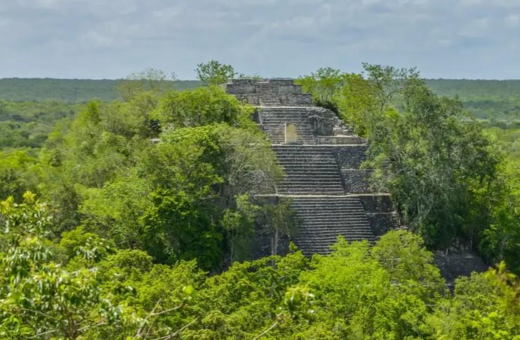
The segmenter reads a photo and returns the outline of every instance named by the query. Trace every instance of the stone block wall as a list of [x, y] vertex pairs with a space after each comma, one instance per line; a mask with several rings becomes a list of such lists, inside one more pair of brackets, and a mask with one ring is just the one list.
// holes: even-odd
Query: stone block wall
[[345, 188], [345, 192], [350, 194], [352, 193], [356, 194], [363, 193], [372, 193], [373, 191], [370, 186], [369, 179], [371, 175], [372, 171], [368, 169], [362, 169], [362, 164], [366, 158], [367, 145], [363, 144], [357, 145], [346, 145], [343, 147], [336, 148], [335, 153], [336, 160], [338, 164]]
[[474, 272], [485, 272], [488, 268], [480, 257], [468, 250], [453, 250], [447, 253], [440, 251], [434, 252], [434, 264], [439, 267], [441, 274], [445, 279], [448, 286], [453, 288], [456, 279], [462, 276], [469, 276]]
[[309, 111], [309, 119], [314, 128], [314, 131], [317, 136], [334, 136], [340, 134], [344, 132], [345, 134], [352, 135], [350, 129], [347, 128], [334, 112], [324, 108], [314, 107], [310, 113]]
[[360, 169], [362, 164], [366, 159], [366, 152], [369, 146], [365, 145], [351, 145], [341, 148], [336, 149], [336, 158], [338, 163], [342, 169]]
[[224, 85], [225, 90], [230, 94], [235, 95], [240, 100], [255, 106], [259, 106], [266, 105], [265, 102], [273, 102], [267, 106], [312, 106], [312, 99], [311, 95], [302, 93], [300, 85], [294, 85], [294, 80], [290, 79], [270, 79], [259, 81], [252, 79], [235, 79]]
[[399, 225], [399, 221], [394, 209], [390, 196], [382, 194], [383, 195], [360, 195], [359, 198], [370, 222], [371, 227], [375, 237], [380, 237], [393, 228]]
[[369, 184], [369, 180], [372, 170], [356, 169], [347, 169], [341, 168], [340, 170], [344, 183], [346, 193], [371, 193], [372, 191]]
[[365, 142], [359, 137], [355, 136], [316, 136], [316, 144], [327, 145], [336, 145], [357, 144], [361, 144]]

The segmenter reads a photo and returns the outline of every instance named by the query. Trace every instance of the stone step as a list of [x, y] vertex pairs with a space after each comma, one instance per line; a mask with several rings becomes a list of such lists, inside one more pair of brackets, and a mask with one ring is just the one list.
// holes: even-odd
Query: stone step
[[327, 188], [326, 190], [316, 189], [302, 189], [282, 188], [278, 188], [278, 193], [280, 194], [301, 195], [320, 195], [325, 194], [344, 195], [345, 191], [342, 189], [333, 189]]
[[369, 225], [353, 225], [333, 226], [317, 225], [310, 223], [304, 223], [298, 231], [297, 235], [305, 235], [312, 238], [314, 234], [315, 235], [325, 235], [332, 236], [345, 235], [361, 234], [370, 236], [371, 232]]
[[310, 114], [320, 110], [316, 110], [316, 107], [284, 107], [282, 108], [276, 107], [272, 108], [263, 108], [260, 112], [263, 114], [296, 114], [300, 113], [301, 114]]
[[336, 182], [319, 183], [313, 184], [313, 182], [309, 182], [299, 181], [298, 182], [294, 181], [293, 182], [289, 181], [290, 182], [282, 182], [279, 186], [279, 188], [296, 189], [300, 189], [304, 190], [308, 188], [314, 190], [319, 189], [323, 189], [323, 190], [328, 188], [335, 189], [339, 189], [343, 190], [343, 187], [340, 181]]
[[294, 238], [295, 244], [301, 249], [304, 254], [309, 255], [315, 253], [326, 254], [330, 252], [330, 246], [336, 242], [338, 236], [342, 236], [349, 241], [353, 241], [366, 239], [370, 241], [374, 240], [368, 219], [358, 198], [352, 197], [339, 196], [337, 197], [294, 197], [292, 205], [301, 224], [298, 234]]
[[302, 121], [290, 120], [279, 120], [274, 121], [270, 120], [264, 120], [261, 125], [265, 128], [270, 127], [268, 128], [272, 128], [279, 127], [277, 126], [283, 127], [287, 124], [295, 124], [297, 129], [312, 131], [314, 131], [314, 130], [310, 124], [306, 124], [306, 123]]
[[311, 123], [307, 114], [291, 114], [283, 115], [285, 114], [267, 115], [264, 114], [260, 115], [262, 122], [269, 121], [274, 121], [291, 120], [300, 121], [306, 124], [310, 125]]
[[288, 151], [276, 151], [277, 156], [281, 159], [287, 159], [291, 160], [292, 159], [296, 160], [303, 159], [313, 159], [327, 161], [327, 162], [336, 160], [334, 154], [327, 152], [306, 152], [296, 153]]
[[311, 218], [317, 220], [327, 218], [329, 218], [331, 214], [334, 214], [336, 221], [342, 222], [345, 220], [350, 220], [360, 218], [365, 221], [366, 216], [364, 210], [356, 211], [352, 211], [351, 209], [347, 209], [343, 211], [333, 210], [325, 210], [319, 212], [315, 210], [307, 210], [310, 212], [304, 212], [298, 207], [293, 207], [299, 210], [297, 214], [303, 218]]
[[329, 212], [334, 215], [335, 219], [334, 221], [329, 220], [331, 215], [314, 216], [307, 214], [308, 215], [297, 213], [297, 216], [307, 221], [313, 221], [313, 223], [319, 223], [323, 222], [330, 223], [331, 226], [337, 225], [341, 225], [345, 224], [354, 225], [359, 223], [363, 225], [367, 222], [364, 212], [356, 215], [350, 214], [352, 215], [342, 215], [336, 214], [333, 212]]
[[317, 219], [325, 217], [329, 217], [332, 212], [336, 216], [337, 220], [341, 221], [343, 219], [348, 219], [356, 217], [365, 217], [364, 210], [354, 211], [351, 209], [342, 210], [338, 209], [332, 209], [316, 211], [311, 209], [302, 209], [301, 207], [297, 207], [299, 211], [298, 212], [299, 216], [307, 217], [311, 217]]
[[308, 168], [320, 167], [324, 168], [325, 167], [339, 169], [339, 167], [335, 159], [331, 158], [309, 157], [294, 158], [290, 157], [277, 157], [279, 162], [284, 164], [282, 165], [292, 166], [296, 166], [298, 167], [305, 166]]
[[[291, 173], [286, 171], [287, 176], [286, 178], [282, 183], [300, 184], [305, 185], [312, 185], [312, 183], [318, 182], [317, 178], [315, 181], [311, 176], [298, 177], [294, 177]], [[333, 183], [337, 183], [338, 185], [342, 185], [342, 182], [340, 177], [331, 174], [329, 177], [321, 177], [321, 182], [323, 182], [327, 184]]]
[[313, 234], [315, 235], [307, 234], [297, 234], [292, 237], [297, 242], [294, 242], [302, 248], [303, 245], [307, 245], [307, 247], [328, 247], [336, 242], [338, 237], [341, 236], [345, 238], [350, 241], [358, 241], [366, 239], [370, 241], [375, 238], [369, 234], [360, 233], [354, 232], [346, 234], [339, 232], [341, 233], [327, 234]]
[[334, 150], [328, 146], [317, 145], [315, 146], [301, 147], [289, 145], [274, 145], [273, 148], [275, 152], [283, 154], [293, 154], [297, 155], [304, 154], [325, 154], [329, 155], [334, 156]]
[[313, 183], [317, 182], [325, 184], [330, 184], [330, 183], [342, 185], [341, 178], [338, 176], [320, 177], [306, 176], [302, 177], [298, 177], [292, 176], [291, 174], [287, 174], [290, 176], [281, 183], [292, 184], [300, 184], [298, 183], [305, 184]]
[[313, 126], [307, 121], [307, 118], [303, 117], [265, 117], [263, 118], [262, 119], [262, 125], [269, 125], [282, 124], [282, 125], [286, 123], [297, 123], [302, 124], [302, 127], [307, 127], [309, 128]]
[[329, 202], [326, 202], [326, 201], [319, 204], [309, 204], [293, 203], [294, 206], [297, 207], [303, 211], [308, 210], [308, 211], [312, 211], [316, 209], [316, 207], [320, 207], [324, 211], [340, 211], [348, 209], [348, 211], [352, 211], [352, 209], [357, 208], [359, 208], [359, 211], [364, 211], [364, 209], [358, 205], [353, 204], [347, 205], [348, 204], [342, 205], [335, 205]]
[[[324, 157], [335, 160], [336, 159], [335, 155], [332, 151], [326, 150], [311, 150], [299, 152], [291, 150], [277, 149], [273, 149], [278, 156], [285, 157], [299, 158], [304, 157]], [[286, 144], [284, 144], [293, 148], [296, 147], [303, 149], [311, 148], [320, 145], [302, 146]]]
[[324, 206], [320, 206], [320, 211], [316, 211], [316, 206], [308, 206], [294, 205], [295, 209], [296, 208], [303, 214], [307, 212], [313, 216], [321, 216], [321, 214], [328, 216], [329, 212], [333, 212], [338, 215], [347, 214], [347, 217], [356, 214], [361, 213], [359, 214], [364, 214], [364, 210], [355, 206], [348, 206], [332, 208], [325, 209], [321, 209]]
[[320, 152], [312, 153], [309, 152], [305, 153], [299, 153], [283, 152], [277, 151], [276, 153], [278, 158], [284, 160], [306, 160], [313, 159], [317, 161], [330, 162], [336, 163], [336, 159], [333, 154], [329, 153]]
[[[334, 150], [340, 148], [344, 148], [344, 146], [328, 145], [319, 145], [321, 146], [309, 147], [302, 150], [320, 149], [325, 150], [327, 149], [332, 150]], [[276, 149], [289, 149], [292, 147], [283, 145], [277, 146], [276, 145], [272, 147]]]
[[279, 158], [278, 161], [281, 165], [291, 168], [320, 169], [329, 168], [339, 170], [339, 167], [335, 161], [336, 160], [321, 160], [313, 158], [298, 159], [284, 158]]
[[370, 229], [370, 225], [368, 224], [355, 223], [349, 224], [344, 223], [342, 224], [333, 224], [319, 223], [315, 223], [308, 221], [302, 223], [304, 226], [304, 228], [309, 227], [309, 232], [315, 233], [320, 232], [325, 232], [324, 230], [330, 233], [346, 232], [345, 230], [353, 231], [357, 230], [358, 231], [363, 231], [363, 233], [369, 232], [366, 228]]
[[310, 187], [308, 188], [319, 187], [324, 188], [329, 187], [333, 187], [343, 188], [340, 180], [334, 181], [330, 181], [317, 183], [316, 181], [299, 181], [295, 180], [291, 181], [291, 179], [283, 181], [280, 185], [280, 186], [287, 187], [299, 188], [303, 188]]
[[[335, 155], [329, 152], [299, 152], [299, 153], [288, 151], [281, 151], [275, 150], [277, 155], [281, 159], [293, 159], [297, 160], [302, 159], [313, 159], [327, 161], [336, 161]], [[301, 148], [306, 148], [305, 146]]]
[[313, 146], [302, 147], [290, 145], [285, 145], [283, 146], [277, 145], [272, 147], [276, 153], [285, 154], [303, 155], [308, 154], [325, 154], [334, 157], [334, 152], [326, 147], [328, 146], [323, 147], [319, 145]]
[[330, 193], [328, 192], [335, 193], [345, 193], [344, 188], [340, 186], [313, 186], [315, 187], [308, 186], [304, 187], [300, 186], [285, 186], [281, 185], [277, 187], [280, 192], [302, 193], [325, 194]]
[[298, 162], [289, 160], [279, 160], [278, 163], [280, 166], [284, 167], [286, 172], [290, 172], [295, 174], [299, 173], [303, 174], [308, 173], [320, 173], [322, 172], [327, 174], [327, 176], [331, 174], [335, 174], [340, 175], [339, 167], [335, 164], [327, 164], [327, 162], [313, 162], [313, 160], [310, 160]]
[[[318, 239], [305, 240], [305, 238], [299, 238], [295, 236], [293, 240], [297, 247], [300, 248], [305, 255], [311, 255], [315, 253], [323, 254], [324, 255], [328, 253], [331, 246], [337, 242], [337, 237], [326, 238], [322, 240]], [[375, 240], [364, 237], [361, 235], [337, 235], [341, 236], [350, 242], [357, 241], [365, 240], [366, 238], [369, 242]]]
[[314, 159], [302, 160], [280, 159], [279, 158], [278, 162], [281, 166], [285, 167], [288, 171], [294, 170], [295, 171], [299, 170], [310, 171], [314, 170], [317, 171], [333, 171], [339, 173], [339, 168], [336, 163], [320, 161], [312, 160]]
[[317, 159], [303, 159], [299, 160], [287, 159], [278, 159], [278, 163], [283, 166], [288, 170], [297, 170], [301, 169], [306, 171], [311, 170], [328, 170], [326, 169], [334, 170], [339, 173], [339, 167], [334, 160], [330, 160], [329, 162], [316, 160]]
[[288, 155], [278, 154], [277, 157], [280, 161], [291, 163], [306, 163], [309, 161], [313, 161], [313, 164], [320, 164], [332, 166], [333, 165], [337, 167], [338, 166], [335, 158], [331, 156], [325, 155], [316, 154], [316, 155], [303, 154], [300, 156], [292, 155]]
[[318, 206], [323, 206], [323, 203], [333, 207], [338, 206], [349, 206], [349, 207], [354, 205], [358, 206], [362, 206], [360, 202], [358, 197], [350, 196], [341, 196], [343, 197], [321, 195], [323, 196], [315, 196], [307, 197], [309, 196], [299, 197], [293, 197], [291, 198], [294, 205], [313, 206], [311, 207]]
[[325, 178], [330, 178], [332, 177], [337, 178], [341, 178], [339, 173], [337, 169], [331, 168], [324, 168], [326, 167], [318, 168], [314, 167], [304, 168], [284, 167], [285, 171], [289, 178], [294, 178], [311, 179], [316, 177]]
[[[305, 226], [306, 230], [302, 228], [294, 237], [298, 239], [304, 239], [302, 238], [313, 239], [318, 238], [323, 239], [327, 238], [335, 240], [338, 236], [342, 236], [346, 235], [353, 236], [357, 236], [362, 239], [366, 238], [369, 239], [373, 237], [372, 232], [367, 232], [368, 226], [363, 226], [357, 229], [351, 226], [346, 226], [343, 228], [331, 229], [327, 229], [327, 231], [323, 231], [322, 229], [326, 229], [326, 227], [320, 227], [319, 233], [317, 232], [318, 226], [310, 225]], [[346, 233], [345, 227], [349, 229]]]
[[309, 120], [308, 116], [304, 115], [269, 115], [271, 116], [262, 115], [261, 120], [263, 123], [268, 122], [282, 122], [287, 121], [296, 122], [300, 122], [306, 125], [310, 126], [311, 124], [310, 120]]
[[264, 121], [262, 125], [262, 128], [271, 130], [278, 127], [283, 128], [287, 124], [292, 124], [297, 125], [296, 128], [298, 130], [307, 131], [311, 133], [313, 133], [314, 129], [310, 125], [306, 125], [301, 122], [287, 121], [273, 122], [275, 121]]
[[284, 181], [291, 181], [295, 183], [311, 183], [318, 179], [324, 180], [329, 179], [329, 182], [334, 181], [341, 184], [341, 179], [340, 175], [336, 172], [329, 172], [327, 175], [322, 172], [318, 175], [316, 172], [316, 176], [312, 176], [313, 174], [312, 172], [308, 173], [300, 172], [291, 172], [286, 169], [285, 174], [286, 172], [287, 176]]
[[262, 122], [275, 121], [281, 121], [279, 122], [288, 121], [297, 121], [309, 126], [311, 125], [311, 121], [310, 121], [308, 116], [306, 115], [283, 115], [279, 114], [281, 115], [261, 115], [260, 117]]
[[[359, 220], [362, 222], [366, 222], [367, 221], [365, 212], [363, 211], [350, 212], [344, 211], [343, 212], [339, 211], [328, 210], [324, 211], [319, 216], [316, 211], [315, 214], [307, 213], [302, 213], [298, 207], [293, 208], [299, 211], [296, 212], [298, 216], [307, 220], [316, 222], [327, 221], [333, 224], [337, 224], [348, 223], [352, 224], [351, 222]], [[334, 214], [335, 218], [334, 220], [330, 220], [330, 214]]]
[[301, 234], [299, 233], [293, 236], [293, 239], [302, 243], [310, 244], [309, 246], [327, 247], [335, 243], [338, 237], [342, 236], [349, 240], [362, 240], [366, 239], [369, 240], [373, 240], [374, 238], [373, 234], [369, 233], [365, 233], [353, 231], [348, 233], [341, 232], [337, 232], [329, 234], [313, 233], [315, 234]]
[[293, 238], [303, 243], [306, 243], [314, 245], [322, 246], [328, 241], [330, 241], [329, 245], [333, 243], [337, 240], [338, 236], [342, 236], [350, 239], [354, 239], [361, 240], [366, 239], [370, 240], [373, 239], [373, 235], [361, 232], [353, 231], [346, 233], [339, 231], [327, 234], [319, 233], [309, 234], [305, 234], [297, 233]]
[[304, 212], [298, 207], [293, 207], [299, 210], [297, 214], [303, 218], [311, 218], [315, 220], [324, 219], [329, 218], [331, 214], [334, 214], [336, 221], [341, 222], [345, 220], [350, 220], [360, 218], [364, 220], [366, 217], [364, 210], [358, 211], [352, 211], [349, 209], [342, 211], [326, 210], [318, 212], [320, 213], [319, 215], [317, 211], [308, 210], [308, 213]]
[[273, 148], [275, 152], [285, 154], [289, 153], [292, 154], [328, 154], [334, 157], [334, 149], [329, 146], [324, 146], [320, 145], [304, 147], [300, 147], [288, 145], [274, 145]]
[[340, 190], [344, 190], [343, 186], [342, 186], [341, 182], [322, 182], [314, 184], [311, 182], [292, 182], [282, 182], [277, 188], [296, 190], [318, 190], [323, 191], [327, 189]]
[[278, 159], [278, 163], [283, 166], [288, 170], [297, 170], [301, 169], [306, 171], [311, 170], [317, 170], [315, 171], [324, 170], [333, 170], [339, 173], [339, 167], [334, 160], [330, 160], [329, 162], [316, 160], [317, 159], [303, 159], [299, 160], [287, 159]]
[[306, 181], [311, 181], [318, 178], [325, 179], [333, 179], [341, 181], [341, 177], [337, 169], [328, 169], [324, 168], [318, 169], [314, 168], [304, 169], [289, 168], [285, 167], [285, 171], [287, 175], [286, 180], [290, 180], [292, 179]]
[[[354, 202], [346, 202], [338, 200], [336, 201], [331, 200], [332, 197], [337, 197], [336, 195], [331, 197], [326, 197], [326, 199], [321, 197], [309, 197], [309, 200], [303, 200], [307, 197], [299, 197], [293, 198], [293, 205], [303, 208], [307, 207], [310, 208], [314, 208], [318, 206], [322, 207], [325, 205], [331, 209], [337, 209], [345, 207], [350, 207], [348, 208], [357, 207], [363, 207], [359, 204]], [[340, 197], [343, 198], [345, 197]]]

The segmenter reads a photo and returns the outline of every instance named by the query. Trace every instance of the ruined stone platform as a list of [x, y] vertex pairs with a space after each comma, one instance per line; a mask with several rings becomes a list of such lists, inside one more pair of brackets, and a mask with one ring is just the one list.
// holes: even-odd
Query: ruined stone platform
[[[388, 194], [372, 192], [368, 183], [369, 170], [361, 169], [367, 147], [366, 141], [357, 135], [330, 110], [314, 106], [310, 95], [302, 93], [300, 86], [295, 85], [292, 79], [273, 79], [258, 81], [241, 79], [232, 81], [225, 85], [227, 92], [256, 107], [255, 120], [270, 140], [280, 165], [284, 168], [287, 176], [284, 182], [280, 184], [275, 193], [267, 196], [292, 199], [292, 206], [296, 213], [299, 223], [298, 233], [289, 238], [307, 255], [318, 254], [327, 254], [339, 235], [350, 241], [367, 240], [372, 242], [396, 224], [396, 217]], [[272, 254], [273, 243], [265, 242], [259, 246], [262, 250], [257, 256]], [[276, 253], [284, 253], [284, 247], [275, 245]]]

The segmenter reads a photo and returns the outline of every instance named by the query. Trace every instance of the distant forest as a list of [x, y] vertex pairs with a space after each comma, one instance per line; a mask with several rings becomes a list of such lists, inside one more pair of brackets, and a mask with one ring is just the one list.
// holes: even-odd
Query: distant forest
[[490, 121], [491, 125], [502, 125], [499, 127], [519, 127], [520, 121], [520, 80], [506, 80], [502, 81], [494, 80], [441, 80], [427, 80], [426, 83], [437, 95], [452, 97], [458, 96], [464, 105], [465, 109], [471, 112], [476, 118]]
[[[14, 149], [19, 148], [40, 148], [59, 121], [63, 121], [65, 126], [70, 122], [78, 111], [82, 109], [85, 103], [91, 100], [109, 102], [121, 99], [118, 88], [123, 80], [44, 79], [30, 79], [8, 78], [0, 80], [0, 148]], [[520, 126], [520, 80], [497, 81], [493, 80], [426, 80], [427, 85], [438, 95], [452, 97], [458, 96], [467, 111], [489, 128], [499, 128], [491, 131], [504, 141], [508, 152], [516, 157], [520, 152], [515, 142]], [[190, 90], [203, 86], [199, 80], [180, 80], [169, 82], [174, 90]], [[503, 129], [511, 129], [506, 134]]]
[[[476, 118], [489, 121], [491, 125], [499, 126], [503, 128], [520, 125], [520, 80], [453, 80], [439, 79], [425, 81], [437, 95], [452, 97], [458, 96], [467, 110], [471, 111]], [[55, 101], [70, 104], [83, 103], [93, 99], [98, 99], [102, 101], [111, 101], [119, 99], [117, 89], [122, 80], [94, 80], [72, 79], [30, 79], [9, 78], [0, 80], [0, 99], [19, 102], [23, 101], [44, 102]], [[172, 83], [172, 88], [179, 90], [193, 89], [202, 86], [201, 82], [196, 80], [179, 80]]]
[[[11, 101], [34, 101], [38, 102], [57, 101], [67, 103], [83, 103], [93, 99], [98, 99], [102, 101], [111, 101], [119, 99], [117, 88], [121, 83], [121, 80], [98, 80], [76, 79], [34, 79], [6, 78], [0, 80], [0, 99]], [[172, 82], [172, 88], [178, 90], [184, 90], [193, 89], [201, 86], [201, 82], [188, 80], [184, 81], [179, 80]]]

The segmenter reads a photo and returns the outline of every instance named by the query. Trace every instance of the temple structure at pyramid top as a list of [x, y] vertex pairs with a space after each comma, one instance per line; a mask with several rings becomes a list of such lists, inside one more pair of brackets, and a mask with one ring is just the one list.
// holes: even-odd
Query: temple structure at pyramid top
[[228, 93], [236, 96], [239, 100], [244, 101], [252, 105], [265, 107], [272, 106], [305, 106], [303, 107], [313, 106], [312, 102], [312, 98], [310, 94], [302, 93], [301, 86], [294, 84], [294, 80], [290, 79], [267, 79], [263, 80], [245, 79], [234, 79], [225, 84], [225, 88]]

